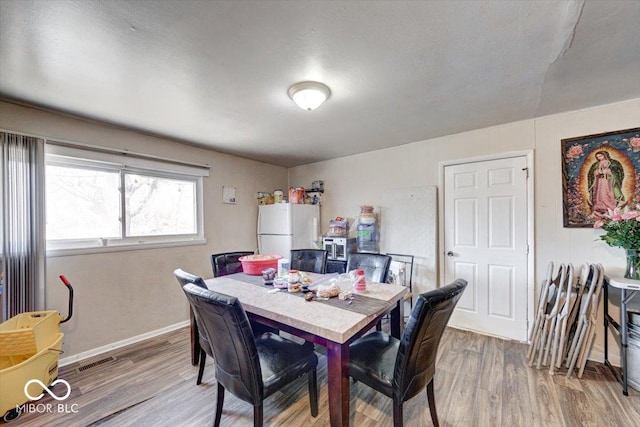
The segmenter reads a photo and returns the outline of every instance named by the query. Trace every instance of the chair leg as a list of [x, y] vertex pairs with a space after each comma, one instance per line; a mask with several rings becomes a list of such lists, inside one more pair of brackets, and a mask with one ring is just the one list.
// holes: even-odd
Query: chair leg
[[217, 393], [217, 399], [216, 410], [215, 414], [214, 427], [218, 427], [220, 426], [221, 416], [222, 415], [224, 399], [225, 391], [224, 387], [219, 383], [218, 382]]
[[308, 380], [309, 394], [311, 414], [313, 417], [317, 417], [318, 413], [318, 398], [317, 377], [317, 373], [315, 369], [308, 373]]
[[434, 382], [433, 377], [427, 386], [427, 396], [432, 420], [434, 427], [438, 427], [439, 425], [436, 409], [435, 401], [434, 386]]
[[200, 349], [199, 360], [199, 370], [197, 380], [197, 385], [201, 384], [205, 366], [206, 360], [206, 354], [204, 350]]
[[382, 331], [382, 322], [380, 319], [376, 325], [376, 331]]
[[263, 406], [262, 402], [258, 405], [254, 406], [254, 427], [263, 427]]
[[398, 403], [397, 404], [394, 399], [393, 404], [393, 421], [394, 427], [403, 427], [403, 406], [402, 402]]

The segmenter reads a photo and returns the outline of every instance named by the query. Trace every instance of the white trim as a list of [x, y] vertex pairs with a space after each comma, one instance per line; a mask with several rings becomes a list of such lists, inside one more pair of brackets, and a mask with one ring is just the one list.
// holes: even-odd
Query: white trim
[[519, 150], [521, 151], [516, 151], [500, 153], [468, 158], [449, 160], [439, 162], [440, 170], [440, 176], [441, 180], [440, 184], [444, 183], [444, 167], [453, 165], [471, 163], [486, 161], [497, 160], [509, 158], [520, 157], [528, 157], [533, 155], [533, 150]]
[[[185, 165], [199, 168], [210, 169], [211, 165], [194, 162], [190, 162], [142, 153], [130, 151], [125, 149], [116, 149], [72, 141], [61, 138], [52, 138], [47, 136], [3, 128], [0, 128], [0, 132], [5, 132], [43, 139], [46, 144], [51, 144], [68, 146], [82, 148], [89, 150], [117, 153], [130, 156], [157, 160], [172, 163]], [[43, 111], [53, 112], [57, 114], [64, 114], [54, 110], [40, 109]], [[32, 108], [39, 109], [39, 108], [27, 105], [19, 104], [14, 104]], [[133, 130], [121, 127], [118, 128], [122, 130], [137, 132]], [[69, 116], [77, 119], [79, 118], [75, 116]], [[96, 122], [94, 123], [106, 124], [102, 122]], [[0, 99], [0, 101], [8, 102], [8, 101]], [[144, 135], [151, 135], [149, 134], [140, 133]]]
[[207, 243], [207, 238], [199, 238], [189, 241], [171, 241], [147, 243], [134, 243], [128, 244], [93, 247], [72, 248], [58, 249], [49, 249], [45, 252], [47, 257], [55, 257], [77, 255], [128, 251], [163, 248], [188, 246], [203, 245]]
[[103, 346], [60, 359], [59, 364], [60, 367], [66, 366], [79, 361], [105, 353], [114, 350], [136, 343], [173, 331], [190, 325], [189, 319], [181, 322], [159, 329], [119, 341]]
[[133, 157], [142, 159], [146, 159], [171, 163], [175, 164], [189, 166], [209, 170], [210, 166], [207, 164], [193, 162], [189, 162], [153, 155], [137, 152], [130, 151], [126, 149], [117, 149], [84, 143], [80, 143], [56, 138], [57, 139], [47, 139], [47, 143], [53, 145], [61, 147], [68, 147], [72, 149], [80, 149], [84, 151], [93, 151], [114, 154], [121, 156]]
[[528, 287], [527, 340], [529, 336], [529, 330], [534, 324], [536, 312], [535, 307], [536, 296], [535, 261], [535, 184], [534, 154], [533, 150], [529, 150], [526, 155], [528, 171], [527, 188], [528, 196], [527, 201], [528, 213], [528, 247], [529, 251], [528, 258]]
[[437, 287], [441, 287], [444, 282], [444, 254], [445, 250], [444, 231], [444, 200], [445, 194], [444, 179], [445, 167], [454, 165], [520, 157], [526, 157], [529, 175], [527, 181], [527, 236], [529, 248], [527, 259], [527, 333], [530, 325], [534, 324], [535, 308], [535, 218], [534, 167], [534, 150], [523, 150], [517, 151], [494, 154], [470, 158], [458, 159], [439, 162], [439, 183], [440, 191], [438, 191], [438, 245], [437, 258], [438, 272], [436, 273], [439, 281]]
[[98, 147], [84, 144], [68, 143], [59, 143], [58, 141], [46, 140], [46, 152], [48, 156], [52, 155], [58, 157], [74, 159], [90, 160], [126, 168], [138, 168], [150, 171], [162, 171], [176, 174], [187, 175], [197, 177], [209, 176], [209, 166], [203, 165], [196, 165], [183, 162], [144, 154]]

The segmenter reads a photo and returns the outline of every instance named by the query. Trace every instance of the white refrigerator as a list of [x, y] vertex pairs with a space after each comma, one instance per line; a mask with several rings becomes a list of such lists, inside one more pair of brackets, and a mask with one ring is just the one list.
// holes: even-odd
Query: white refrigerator
[[291, 249], [304, 249], [315, 248], [315, 242], [319, 240], [320, 209], [318, 205], [280, 203], [269, 205], [259, 205], [257, 226], [258, 248], [260, 254], [277, 254], [289, 259]]

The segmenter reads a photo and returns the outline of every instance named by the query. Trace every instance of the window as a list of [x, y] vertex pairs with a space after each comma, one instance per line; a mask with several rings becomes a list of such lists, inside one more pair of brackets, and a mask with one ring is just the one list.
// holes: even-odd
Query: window
[[156, 160], [131, 158], [127, 156], [53, 145], [47, 147], [46, 160], [46, 234], [48, 251], [65, 250], [81, 250], [91, 248], [101, 250], [134, 246], [205, 241], [202, 226], [202, 177], [209, 173], [202, 168], [168, 163]]
[[193, 234], [197, 234], [196, 195], [196, 181], [139, 174], [125, 174], [125, 204], [127, 235], [134, 236], [147, 236]]
[[121, 237], [120, 226], [120, 194], [119, 190], [120, 172], [116, 170], [102, 170], [89, 165], [81, 166], [48, 160], [46, 166], [46, 232], [47, 240], [64, 240], [110, 238], [117, 238]]

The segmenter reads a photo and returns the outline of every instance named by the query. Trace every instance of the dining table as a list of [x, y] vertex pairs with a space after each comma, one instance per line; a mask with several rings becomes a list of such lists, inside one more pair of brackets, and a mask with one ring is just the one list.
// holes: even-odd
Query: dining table
[[[241, 273], [206, 279], [208, 289], [238, 298], [250, 319], [285, 332], [326, 348], [328, 393], [330, 424], [333, 427], [350, 425], [349, 345], [355, 340], [374, 328], [382, 317], [389, 313], [391, 335], [400, 339], [403, 330], [404, 322], [404, 297], [408, 292], [408, 288], [401, 285], [367, 282], [365, 293], [352, 294], [348, 299], [334, 298], [306, 300], [303, 293], [290, 293], [285, 289], [276, 290], [272, 285], [265, 285], [262, 276], [253, 276]], [[337, 279], [336, 275], [308, 274], [311, 279], [310, 289], [331, 285], [332, 279]], [[343, 292], [348, 287], [344, 280], [336, 282]]]

